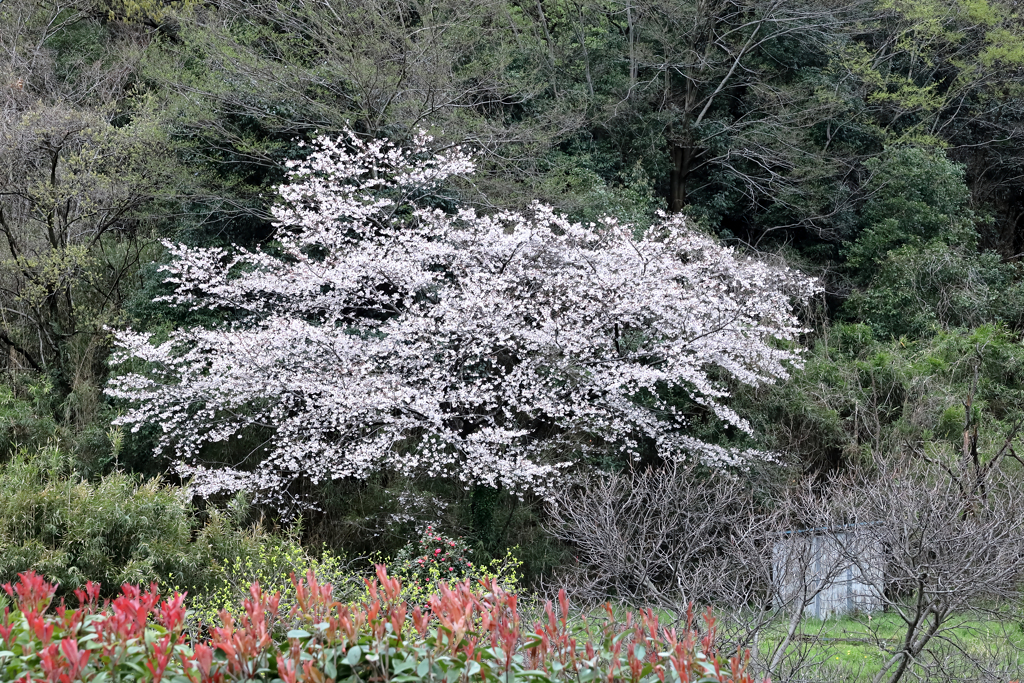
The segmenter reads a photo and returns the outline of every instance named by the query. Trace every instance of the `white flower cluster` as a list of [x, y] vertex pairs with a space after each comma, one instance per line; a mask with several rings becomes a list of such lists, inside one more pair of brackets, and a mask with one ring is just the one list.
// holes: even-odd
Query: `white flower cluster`
[[[118, 332], [115, 363], [144, 361], [148, 371], [115, 377], [106, 392], [132, 405], [119, 421], [133, 428], [157, 422], [164, 431], [159, 448], [176, 453], [181, 473], [193, 477], [198, 495], [248, 490], [273, 503], [295, 482], [366, 476], [381, 468], [545, 493], [563, 468], [590, 457], [632, 458], [651, 446], [665, 459], [694, 456], [725, 464], [747, 456], [688, 436], [686, 421], [664, 397], [683, 394], [738, 429], [750, 428], [727, 404], [720, 376], [751, 384], [783, 378], [798, 355], [789, 342], [801, 332], [791, 304], [811, 295], [817, 285], [798, 273], [750, 259], [687, 227], [683, 216], [666, 217], [642, 234], [610, 217], [589, 225], [573, 223], [539, 203], [526, 212], [479, 215], [472, 209], [441, 211], [434, 193], [448, 177], [472, 172], [472, 157], [458, 148], [432, 155], [424, 135], [411, 150], [349, 134], [344, 139], [318, 139], [306, 160], [289, 163], [291, 181], [279, 188], [281, 202], [276, 211], [277, 253], [169, 246], [174, 261], [164, 269], [176, 292], [166, 299], [175, 305], [229, 312], [232, 324], [179, 330], [157, 345], [147, 334]], [[201, 457], [206, 446], [258, 431], [267, 440], [239, 464], [215, 466]]]

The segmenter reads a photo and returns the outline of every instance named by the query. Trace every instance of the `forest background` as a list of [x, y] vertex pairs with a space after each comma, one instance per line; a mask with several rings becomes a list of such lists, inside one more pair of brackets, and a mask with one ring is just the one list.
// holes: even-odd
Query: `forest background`
[[[752, 424], [753, 438], [724, 427], [697, 404], [678, 398], [701, 440], [777, 454], [776, 462], [754, 464], [721, 485], [764, 514], [775, 514], [799, 490], [814, 500], [836, 478], [897, 480], [919, 465], [956, 483], [958, 495], [977, 501], [1014, 478], [1024, 410], [1024, 288], [1019, 259], [1024, 250], [1024, 20], [1016, 3], [1000, 0], [437, 0], [432, 2], [368, 0], [169, 2], [154, 0], [3, 0], [0, 4], [0, 323], [3, 473], [0, 480], [0, 576], [35, 567], [71, 588], [86, 579], [150, 581], [207, 587], [238, 561], [316, 565], [348, 558], [400, 556], [429, 524], [462, 541], [481, 564], [513, 553], [531, 587], [557, 580], [625, 600], [663, 602], [681, 586], [677, 556], [639, 582], [631, 569], [607, 569], [616, 540], [588, 545], [581, 538], [600, 534], [581, 525], [635, 497], [664, 501], [719, 476], [699, 469], [669, 470], [657, 457], [596, 463], [610, 479], [571, 486], [557, 514], [540, 497], [389, 472], [323, 483], [301, 492], [315, 503], [297, 524], [243, 498], [194, 502], [183, 499], [165, 461], [153, 455], [158, 425], [132, 433], [111, 423], [125, 408], [102, 394], [110, 375], [111, 329], [128, 327], [159, 333], [208, 320], [153, 300], [170, 292], [158, 268], [170, 260], [161, 238], [193, 246], [258, 247], [273, 243], [271, 207], [289, 161], [317, 134], [336, 135], [349, 127], [362, 137], [408, 143], [422, 127], [439, 148], [463, 144], [475, 152], [479, 172], [455, 188], [452, 201], [484, 209], [524, 209], [537, 199], [582, 222], [608, 214], [643, 228], [661, 211], [686, 214], [691, 225], [729, 246], [819, 278], [823, 291], [802, 309], [804, 362], [785, 383], [729, 386], [730, 406]], [[715, 554], [729, 532], [703, 527], [714, 542], [685, 561]], [[672, 470], [656, 484], [644, 472]]]

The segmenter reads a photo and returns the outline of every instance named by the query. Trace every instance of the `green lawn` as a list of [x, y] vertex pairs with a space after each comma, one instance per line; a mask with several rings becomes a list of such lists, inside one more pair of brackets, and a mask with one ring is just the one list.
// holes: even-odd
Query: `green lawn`
[[[779, 676], [773, 675], [772, 681], [785, 680], [808, 683], [829, 681], [859, 683], [870, 682], [901, 645], [905, 632], [905, 624], [896, 613], [878, 613], [823, 620], [805, 619], [790, 645]], [[957, 615], [949, 619], [922, 659], [934, 674], [927, 678], [923, 667], [912, 665], [902, 678], [904, 682], [928, 680], [944, 683], [948, 680], [1007, 682], [1024, 678], [1024, 614], [1008, 607], [977, 616]], [[781, 615], [774, 625], [762, 632], [759, 642], [760, 658], [768, 659], [784, 636], [787, 625]], [[736, 623], [748, 620], [747, 615], [728, 615], [722, 608], [715, 610], [721, 634], [728, 638]], [[996, 668], [1002, 674], [992, 678], [979, 678], [971, 659], [984, 662], [988, 669]], [[670, 610], [655, 609], [660, 622], [665, 625], [680, 624], [679, 615]], [[627, 611], [638, 611], [621, 603], [611, 603], [617, 619], [625, 619]], [[944, 673], [934, 673], [935, 660], [942, 662]], [[702, 609], [695, 614], [697, 625], [703, 628]], [[603, 618], [604, 609], [596, 609], [591, 614], [592, 618]], [[792, 665], [799, 661], [803, 662], [794, 675]], [[540, 617], [539, 604], [534, 607]]]
[[[811, 672], [826, 669], [831, 680], [870, 681], [900, 646], [905, 632], [904, 622], [894, 613], [877, 613], [869, 616], [865, 615], [825, 620], [808, 619], [804, 621], [794, 641], [786, 650], [791, 661], [802, 657], [815, 664], [807, 667], [806, 680], [822, 680]], [[923, 661], [930, 663], [938, 659], [954, 671], [969, 668], [971, 659], [999, 665], [1000, 669], [1011, 671], [1024, 667], [1024, 631], [1019, 623], [1009, 618], [1001, 619], [995, 614], [991, 619], [956, 617], [948, 621], [952, 627], [933, 641], [932, 654], [924, 654]], [[766, 654], [783, 636], [782, 628], [776, 628], [769, 637], [762, 639], [761, 651]], [[914, 667], [904, 676], [904, 680], [916, 680], [922, 668]]]

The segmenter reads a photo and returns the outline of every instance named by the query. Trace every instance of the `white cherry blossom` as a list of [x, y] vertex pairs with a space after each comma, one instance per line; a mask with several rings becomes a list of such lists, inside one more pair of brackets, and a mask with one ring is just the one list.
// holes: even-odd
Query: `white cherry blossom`
[[[811, 296], [817, 284], [796, 272], [752, 259], [688, 227], [683, 216], [661, 216], [656, 226], [641, 232], [608, 216], [597, 224], [575, 224], [539, 202], [524, 213], [504, 211], [484, 216], [469, 208], [452, 209], [439, 197], [447, 178], [473, 172], [472, 156], [459, 148], [432, 154], [425, 134], [408, 150], [384, 141], [367, 142], [350, 133], [340, 139], [318, 138], [306, 160], [289, 162], [289, 182], [279, 188], [275, 252], [197, 248], [168, 243], [173, 262], [163, 268], [174, 288], [169, 304], [224, 312], [230, 321], [214, 328], [179, 329], [157, 344], [146, 334], [129, 330], [116, 333], [115, 363], [144, 362], [145, 372], [127, 372], [111, 380], [106, 392], [131, 406], [119, 421], [135, 430], [152, 422], [162, 427], [159, 450], [172, 454], [199, 496], [248, 489], [262, 501], [283, 504], [296, 483], [366, 476], [381, 468], [545, 493], [563, 470], [592, 457], [635, 458], [652, 447], [664, 459], [694, 457], [729, 466], [758, 455], [701, 442], [664, 396], [684, 394], [728, 424], [749, 432], [749, 425], [728, 406], [723, 376], [748, 385], [780, 380], [800, 357], [794, 342], [801, 331], [792, 304]], [[232, 467], [203, 459], [204, 448], [255, 431], [271, 436]]]

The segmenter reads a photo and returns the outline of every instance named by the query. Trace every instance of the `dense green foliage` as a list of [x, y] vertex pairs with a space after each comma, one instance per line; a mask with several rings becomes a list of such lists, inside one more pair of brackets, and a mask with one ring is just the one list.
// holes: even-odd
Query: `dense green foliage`
[[[196, 510], [180, 488], [118, 470], [92, 481], [83, 478], [68, 455], [53, 446], [34, 451], [17, 450], [0, 467], [0, 581], [14, 581], [19, 573], [33, 569], [59, 582], [62, 597], [91, 581], [100, 583], [104, 596], [116, 594], [121, 583], [177, 585], [196, 593], [224, 585], [244, 583], [238, 590], [243, 595], [252, 581], [277, 574], [283, 584], [292, 571], [316, 565], [295, 543], [246, 528], [247, 511], [241, 499], [224, 509]], [[224, 558], [246, 557], [250, 574], [239, 576], [239, 568]], [[228, 595], [233, 601], [239, 592]]]
[[[683, 209], [722, 237], [774, 251], [824, 278], [828, 293], [820, 335], [831, 317], [867, 325], [880, 344], [891, 337], [926, 340], [941, 330], [1003, 323], [1015, 335], [1024, 302], [1014, 257], [1020, 250], [1014, 202], [1024, 186], [1018, 176], [1019, 70], [1024, 44], [1013, 5], [994, 0], [777, 5], [652, 1], [621, 6], [604, 1], [519, 3], [497, 0], [398, 4], [397, 14], [373, 0], [313, 3], [102, 3], [68, 0], [49, 7], [20, 0], [0, 6], [1, 42], [12, 47], [0, 67], [4, 86], [3, 162], [11, 171], [1, 216], [10, 253], [5, 261], [3, 342], [11, 372], [41, 372], [53, 394], [31, 408], [35, 420], [55, 419], [75, 441], [93, 429], [95, 445], [71, 448], [88, 459], [89, 477], [114, 463], [102, 450], [110, 410], [97, 410], [104, 373], [103, 325], [129, 320], [153, 330], [174, 327], [181, 313], [150, 302], [160, 291], [153, 238], [166, 235], [196, 243], [259, 243], [270, 234], [267, 209], [284, 160], [299, 155], [298, 140], [350, 124], [363, 133], [407, 140], [415, 126], [480, 149], [485, 172], [476, 186], [461, 188], [467, 200], [509, 207], [540, 197], [583, 219], [606, 211], [644, 224], [657, 208]], [[480, 549], [499, 554], [522, 536], [532, 514], [494, 509], [506, 504], [481, 492], [425, 491], [415, 482], [388, 481], [376, 500], [411, 491], [422, 502], [440, 494], [449, 526], [470, 530]], [[408, 523], [356, 520], [362, 531], [331, 530], [325, 540], [365, 551], [369, 543], [395, 550], [441, 511], [427, 501]], [[124, 463], [151, 476], [160, 464], [148, 462], [144, 434], [123, 443]], [[765, 444], [782, 452], [800, 451], [796, 444], [772, 438]], [[539, 569], [555, 557], [529, 562]]]
[[[424, 529], [457, 545], [459, 562], [479, 569], [514, 548], [528, 585], [542, 582], [574, 559], [574, 548], [552, 540], [544, 501], [498, 489], [380, 473], [367, 481], [322, 482], [306, 493], [318, 505], [284, 533], [273, 510], [248, 510], [239, 501], [215, 500], [195, 508], [150, 450], [159, 425], [128, 434], [109, 426], [121, 407], [104, 398], [110, 326], [130, 325], [163, 335], [178, 326], [219, 322], [160, 303], [164, 237], [191, 244], [274, 248], [269, 209], [286, 160], [300, 157], [313, 133], [336, 133], [348, 124], [362, 135], [406, 142], [423, 126], [443, 145], [466, 144], [478, 153], [481, 173], [438, 199], [439, 206], [521, 207], [538, 198], [583, 221], [607, 213], [646, 227], [659, 210], [680, 212], [721, 241], [820, 277], [825, 293], [802, 314], [808, 330], [806, 365], [782, 386], [730, 387], [756, 439], [723, 428], [687, 396], [669, 396], [702, 440], [775, 452], [780, 463], [742, 472], [751, 510], [774, 510], [801, 478], [816, 486], [831, 474], [869, 475], [876, 463], [906, 459], [978, 478], [1017, 459], [1024, 419], [1024, 223], [1024, 24], [1019, 6], [1009, 0], [808, 0], [766, 3], [743, 0], [398, 0], [225, 0], [209, 3], [150, 0], [6, 0], [0, 4], [0, 511], [0, 577], [33, 568], [69, 590], [92, 578], [108, 586], [153, 580], [207, 593], [206, 612], [233, 601], [254, 577], [284, 588], [289, 565], [341, 576], [342, 558], [396, 558], [412, 581], [436, 577], [415, 567], [430, 547]], [[658, 468], [663, 464], [646, 451], [634, 462], [614, 458], [591, 464], [602, 473]], [[236, 463], [260, 443], [256, 434], [209, 456]]]

